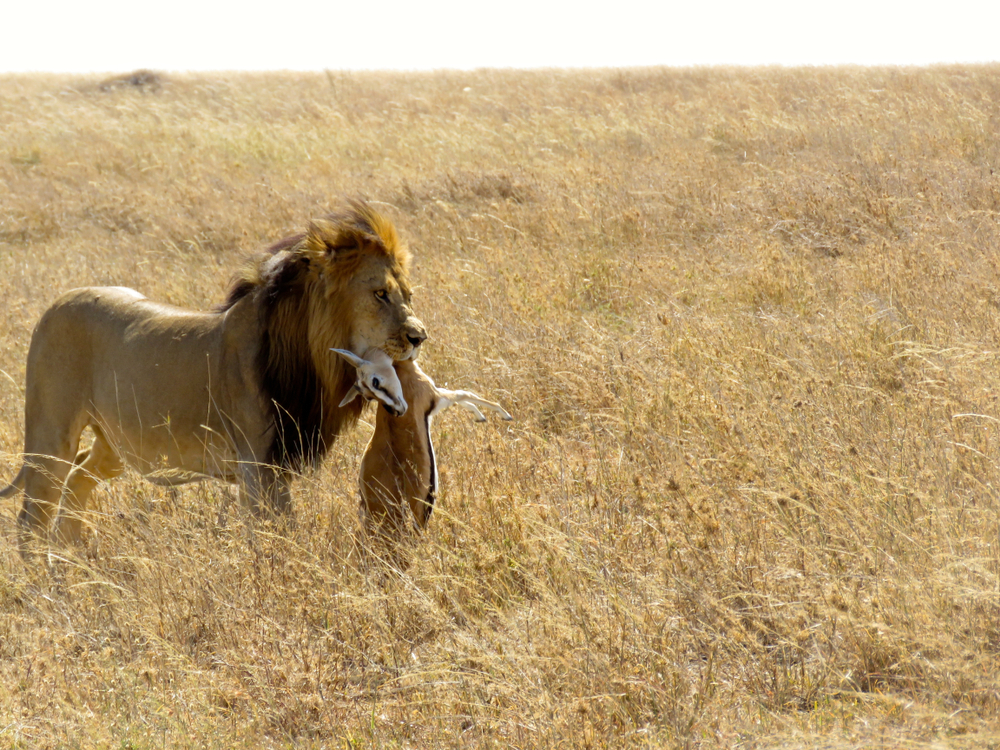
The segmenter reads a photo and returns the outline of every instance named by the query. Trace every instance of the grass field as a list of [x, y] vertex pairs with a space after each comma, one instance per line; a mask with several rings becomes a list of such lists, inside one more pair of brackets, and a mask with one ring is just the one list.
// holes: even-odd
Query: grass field
[[130, 474], [99, 490], [88, 547], [56, 574], [24, 564], [16, 551], [15, 502], [0, 509], [0, 748], [553, 748], [1000, 747], [1000, 253], [1000, 66], [920, 69], [740, 69], [404, 74], [167, 75], [115, 82], [55, 76], [0, 76], [0, 478], [12, 478], [21, 460], [25, 355], [34, 321], [61, 292], [80, 285], [128, 285], [155, 299], [202, 309], [217, 304], [244, 257], [358, 195], [392, 216], [414, 252], [415, 309], [431, 333], [420, 362], [441, 385], [472, 389], [508, 408], [517, 421], [478, 425], [455, 409], [434, 424], [443, 491], [430, 526], [401, 572], [371, 559], [357, 515], [357, 470], [373, 415], [336, 445], [326, 465], [295, 482], [295, 527], [284, 531], [248, 520], [223, 485], [209, 483], [170, 493]]

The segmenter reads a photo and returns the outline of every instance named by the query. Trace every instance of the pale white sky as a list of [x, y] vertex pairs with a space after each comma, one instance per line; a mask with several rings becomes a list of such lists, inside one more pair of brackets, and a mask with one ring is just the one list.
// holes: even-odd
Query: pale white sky
[[0, 7], [0, 72], [125, 72], [144, 67], [161, 71], [377, 69], [416, 70], [492, 67], [624, 67], [628, 66], [893, 64], [902, 65], [1000, 61], [1000, 1], [969, 0], [889, 2], [885, 0], [606, 0], [602, 3], [537, 0], [493, 0], [489, 2], [447, 0], [255, 1], [175, 0], [148, 3], [141, 0], [9, 0]]

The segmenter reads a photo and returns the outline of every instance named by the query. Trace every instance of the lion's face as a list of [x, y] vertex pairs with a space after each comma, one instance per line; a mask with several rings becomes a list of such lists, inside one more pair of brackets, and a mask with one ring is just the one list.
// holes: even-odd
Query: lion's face
[[427, 336], [423, 323], [414, 315], [411, 306], [411, 291], [403, 269], [386, 257], [368, 255], [360, 263], [345, 289], [354, 316], [349, 338], [349, 349], [362, 356], [371, 347], [381, 348], [395, 360], [399, 361], [417, 358], [420, 346]]
[[[351, 212], [312, 221], [299, 246], [292, 250], [299, 268], [306, 267], [312, 293], [308, 294], [310, 309], [309, 338], [314, 360], [320, 368], [336, 362], [336, 368], [327, 374], [331, 384], [349, 378], [339, 359], [330, 359], [329, 348], [349, 349], [359, 357], [372, 348], [381, 349], [396, 361], [415, 359], [427, 335], [423, 323], [415, 317], [410, 306], [411, 294], [407, 273], [409, 254], [399, 241], [393, 225], [363, 203], [353, 203]], [[275, 261], [287, 268], [290, 263]]]

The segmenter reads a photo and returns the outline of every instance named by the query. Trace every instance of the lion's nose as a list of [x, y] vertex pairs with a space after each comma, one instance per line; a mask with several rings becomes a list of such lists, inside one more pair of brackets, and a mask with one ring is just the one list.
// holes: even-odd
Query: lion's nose
[[410, 342], [413, 347], [417, 347], [427, 338], [426, 334], [421, 332], [416, 334], [408, 334], [406, 338]]

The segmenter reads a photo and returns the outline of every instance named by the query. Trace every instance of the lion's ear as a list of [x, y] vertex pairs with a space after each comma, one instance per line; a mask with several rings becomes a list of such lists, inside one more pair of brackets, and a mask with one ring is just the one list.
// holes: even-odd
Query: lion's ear
[[341, 228], [335, 223], [327, 219], [317, 219], [310, 222], [307, 229], [305, 240], [306, 250], [313, 255], [325, 255], [333, 253], [343, 246], [343, 238]]
[[332, 255], [343, 249], [358, 247], [362, 240], [362, 236], [357, 230], [326, 218], [322, 218], [311, 221], [308, 227], [305, 240], [305, 245], [308, 252], [312, 254], [323, 255]]

